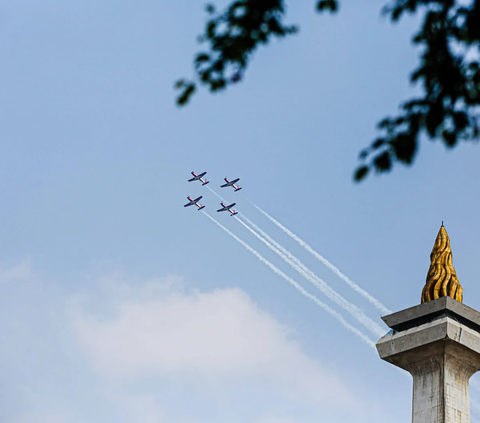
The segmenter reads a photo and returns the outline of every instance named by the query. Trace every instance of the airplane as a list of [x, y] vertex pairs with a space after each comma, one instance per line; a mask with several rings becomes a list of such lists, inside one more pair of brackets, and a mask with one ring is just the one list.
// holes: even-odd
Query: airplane
[[193, 199], [189, 196], [187, 196], [189, 203], [185, 204], [184, 207], [188, 207], [194, 205], [195, 205], [198, 207], [198, 211], [206, 207], [205, 206], [198, 203], [199, 200], [202, 199], [203, 196], [201, 196], [195, 199]]
[[191, 173], [194, 177], [188, 180], [188, 182], [197, 181], [195, 180], [200, 180], [202, 183], [202, 185], [205, 185], [209, 183], [209, 182], [202, 178], [208, 172], [202, 172], [202, 173], [197, 175], [196, 173], [192, 171]]
[[222, 202], [221, 201], [222, 208], [216, 211], [218, 212], [229, 211], [232, 217], [233, 216], [239, 213], [231, 208], [237, 204], [235, 203], [233, 203], [229, 205], [227, 205]]
[[232, 186], [234, 189], [234, 191], [238, 191], [242, 189], [242, 188], [234, 184], [240, 180], [240, 178], [237, 178], [232, 181], [229, 180], [225, 177], [224, 179], [226, 183], [227, 184], [221, 185], [222, 189], [224, 187]]

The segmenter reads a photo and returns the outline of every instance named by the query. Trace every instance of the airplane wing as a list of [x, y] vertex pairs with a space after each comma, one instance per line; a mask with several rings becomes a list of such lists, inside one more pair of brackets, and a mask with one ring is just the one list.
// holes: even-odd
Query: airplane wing
[[196, 176], [200, 178], [203, 177], [205, 175], [206, 175], [207, 172], [206, 171], [198, 175]]
[[203, 196], [200, 196], [194, 200], [193, 201], [193, 202], [197, 202], [203, 198]]
[[190, 179], [187, 181], [189, 182], [195, 181], [196, 178], [195, 177]]
[[186, 207], [190, 206], [194, 204], [196, 200], [194, 200], [189, 196], [187, 196], [187, 198], [189, 201], [188, 203], [183, 206]]
[[232, 204], [225, 207], [228, 209], [229, 209], [236, 205], [236, 203], [232, 203]]
[[229, 186], [228, 182], [227, 184], [224, 184], [219, 187], [225, 187]]
[[232, 182], [231, 180], [231, 184], [233, 184], [239, 181], [240, 179], [241, 178], [238, 178], [234, 179]]
[[218, 209], [217, 212], [220, 212], [225, 211], [228, 209], [224, 207], [225, 208]]

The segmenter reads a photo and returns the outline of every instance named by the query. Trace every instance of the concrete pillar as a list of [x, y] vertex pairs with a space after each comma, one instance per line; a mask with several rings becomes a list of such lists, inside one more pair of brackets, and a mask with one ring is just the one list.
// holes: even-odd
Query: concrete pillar
[[449, 297], [444, 297], [383, 317], [384, 322], [394, 331], [379, 340], [376, 346], [381, 358], [409, 372], [413, 377], [413, 400], [412, 419], [413, 423], [470, 423], [469, 378], [480, 369], [480, 313]]

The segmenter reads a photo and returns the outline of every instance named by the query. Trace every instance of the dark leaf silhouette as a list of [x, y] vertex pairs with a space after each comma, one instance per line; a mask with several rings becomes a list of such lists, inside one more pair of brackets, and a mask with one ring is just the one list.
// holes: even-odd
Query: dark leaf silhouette
[[[421, 50], [419, 64], [410, 75], [411, 82], [422, 86], [421, 95], [403, 103], [397, 116], [383, 118], [378, 125], [381, 135], [359, 154], [359, 160], [364, 162], [354, 173], [354, 181], [364, 180], [371, 168], [378, 173], [390, 172], [395, 163], [410, 165], [414, 162], [420, 140], [425, 139], [438, 139], [451, 148], [456, 147], [460, 141], [478, 140], [480, 129], [478, 124], [480, 107], [480, 63], [478, 57], [478, 50], [480, 46], [480, 0], [465, 1], [457, 0], [392, 0], [382, 11], [394, 23], [408, 15], [419, 15], [421, 20], [420, 28], [412, 37], [413, 45]], [[195, 76], [193, 81], [179, 80], [174, 87], [179, 91], [176, 103], [182, 106], [188, 103], [195, 91], [198, 84], [206, 86], [212, 93], [242, 81], [252, 56], [260, 45], [264, 45], [274, 38], [281, 38], [297, 32], [297, 26], [284, 24], [287, 0], [234, 0], [220, 13], [212, 4], [206, 5], [207, 17], [204, 33], [198, 40], [208, 46], [208, 51], [198, 53], [194, 61]], [[316, 11], [336, 13], [339, 8], [338, 0], [316, 0]]]
[[369, 171], [369, 168], [366, 166], [362, 166], [356, 169], [354, 176], [354, 180], [358, 182], [365, 178], [367, 175]]

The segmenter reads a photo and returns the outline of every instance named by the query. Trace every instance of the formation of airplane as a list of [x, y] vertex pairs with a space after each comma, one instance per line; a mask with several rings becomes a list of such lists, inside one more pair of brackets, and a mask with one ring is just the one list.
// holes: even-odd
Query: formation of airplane
[[[202, 186], [206, 185], [210, 182], [203, 178], [207, 173], [206, 171], [199, 174], [192, 171], [193, 178], [188, 179], [188, 182], [198, 181], [197, 180], [202, 182]], [[187, 195], [189, 202], [183, 206], [187, 207], [195, 205], [198, 209], [196, 210], [201, 210], [206, 207], [198, 202], [204, 197], [200, 196], [194, 199]], [[242, 188], [235, 184], [241, 179], [237, 178], [231, 181], [225, 177], [224, 179], [226, 183], [220, 186], [221, 188], [228, 187], [233, 187], [235, 192], [241, 190]], [[239, 213], [232, 208], [237, 204], [233, 203], [227, 206], [223, 201], [221, 204], [222, 208], [216, 211], [219, 212], [228, 211], [231, 217]]]
[[221, 188], [228, 187], [230, 186], [233, 187], [235, 192], [241, 190], [242, 188], [234, 184], [240, 180], [240, 178], [237, 178], [231, 181], [225, 177], [224, 179], [226, 183], [226, 184], [221, 185]]
[[203, 196], [199, 196], [198, 198], [194, 199], [193, 200], [190, 196], [186, 196], [189, 201], [189, 203], [185, 204], [184, 207], [188, 207], [194, 205], [195, 205], [199, 208], [196, 210], [200, 210], [202, 209], [206, 207], [197, 202], [203, 198]]
[[191, 173], [194, 177], [188, 180], [188, 182], [197, 181], [195, 180], [200, 180], [202, 183], [202, 185], [205, 185], [211, 182], [204, 179], [203, 180], [203, 176], [205, 176], [207, 172], [202, 172], [202, 173], [197, 175], [196, 173], [192, 171]]
[[230, 216], [234, 216], [235, 215], [239, 213], [231, 208], [237, 204], [235, 203], [233, 203], [229, 205], [227, 205], [222, 202], [221, 201], [222, 208], [218, 210], [217, 211], [217, 212], [221, 212], [226, 211], [230, 212]]

